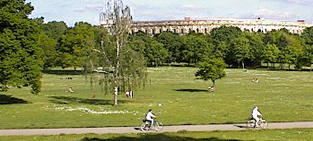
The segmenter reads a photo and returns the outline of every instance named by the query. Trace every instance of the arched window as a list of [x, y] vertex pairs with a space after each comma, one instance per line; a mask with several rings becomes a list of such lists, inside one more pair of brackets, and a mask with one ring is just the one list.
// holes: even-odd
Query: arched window
[[199, 29], [198, 28], [196, 29], [197, 33], [199, 33]]
[[209, 29], [205, 28], [205, 34], [208, 34], [208, 30]]
[[184, 34], [184, 29], [181, 29], [181, 33]]
[[155, 32], [155, 29], [152, 29], [152, 33], [154, 36]]
[[160, 33], [162, 33], [162, 29], [160, 27], [159, 32]]

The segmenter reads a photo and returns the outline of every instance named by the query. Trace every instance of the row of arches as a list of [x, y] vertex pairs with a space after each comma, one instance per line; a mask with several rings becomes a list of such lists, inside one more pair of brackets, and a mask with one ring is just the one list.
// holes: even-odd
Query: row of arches
[[[131, 32], [131, 34], [141, 31], [149, 35], [152, 35], [159, 34], [166, 31], [168, 32], [172, 32], [178, 34], [187, 34], [193, 32], [198, 33], [209, 34], [213, 28], [217, 28], [219, 26], [213, 27], [173, 27], [156, 27], [150, 26], [152, 27], [138, 28], [132, 28], [130, 32]], [[242, 31], [259, 32], [267, 33], [273, 30], [278, 30], [284, 28], [285, 28], [291, 32], [292, 33], [297, 34], [301, 34], [303, 29], [299, 28], [273, 27], [269, 28], [259, 27], [239, 27]]]

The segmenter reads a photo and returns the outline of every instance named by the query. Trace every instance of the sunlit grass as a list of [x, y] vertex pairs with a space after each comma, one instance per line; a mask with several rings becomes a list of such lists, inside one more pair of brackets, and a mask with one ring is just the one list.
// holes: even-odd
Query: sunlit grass
[[[116, 107], [112, 106], [113, 94], [104, 94], [99, 86], [94, 86], [92, 91], [88, 81], [83, 75], [61, 75], [45, 74], [42, 79], [43, 83], [42, 91], [38, 96], [30, 94], [30, 90], [26, 88], [22, 89], [11, 89], [5, 94], [27, 101], [27, 104], [14, 104], [0, 105], [0, 110], [1, 114], [0, 119], [1, 123], [0, 128], [46, 128], [69, 127], [92, 127], [115, 126], [135, 126], [139, 125], [147, 110], [151, 108], [162, 122], [166, 125], [191, 124], [234, 123], [245, 122], [250, 115], [250, 111], [254, 105], [258, 105], [266, 119], [271, 122], [288, 121], [313, 121], [313, 115], [312, 111], [313, 105], [312, 101], [313, 93], [313, 72], [279, 71], [249, 70], [246, 72], [240, 69], [228, 69], [226, 77], [217, 81], [217, 90], [214, 94], [206, 92], [207, 86], [211, 83], [195, 79], [194, 75], [196, 68], [176, 67], [160, 67], [158, 68], [148, 68], [149, 76], [145, 89], [134, 90], [134, 99], [127, 99], [123, 92], [119, 97], [121, 101], [120, 105]], [[95, 114], [82, 110], [76, 110], [83, 108], [98, 112], [113, 111], [121, 113], [113, 114]], [[261, 83], [252, 83], [251, 81], [255, 76], [259, 79]], [[70, 93], [66, 92], [69, 87], [73, 87], [76, 93]], [[96, 93], [96, 98], [92, 100], [91, 95]], [[72, 76], [72, 80], [64, 79]], [[128, 111], [123, 113], [120, 111]]]

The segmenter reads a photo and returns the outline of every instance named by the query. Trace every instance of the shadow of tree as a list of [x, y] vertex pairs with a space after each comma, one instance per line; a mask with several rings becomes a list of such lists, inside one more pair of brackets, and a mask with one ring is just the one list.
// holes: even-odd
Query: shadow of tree
[[205, 138], [200, 138], [198, 139], [190, 137], [172, 136], [167, 135], [163, 134], [144, 134], [146, 135], [141, 135], [138, 137], [130, 137], [122, 136], [114, 138], [107, 139], [95, 138], [90, 138], [86, 137], [80, 140], [81, 141], [240, 141], [242, 140], [232, 139], [220, 139], [215, 137]]
[[63, 75], [80, 75], [84, 73], [82, 70], [45, 70], [42, 72], [48, 74]]
[[[51, 96], [48, 98], [52, 98], [49, 101], [56, 104], [73, 104], [78, 103], [82, 104], [99, 105], [112, 105], [114, 104], [113, 100], [94, 99], [88, 99], [75, 97], [59, 96]], [[119, 100], [119, 103], [126, 103], [131, 101], [125, 100]]]
[[28, 102], [22, 99], [17, 98], [13, 97], [10, 95], [6, 95], [0, 94], [0, 105], [11, 104], [27, 104]]
[[208, 92], [208, 90], [198, 89], [177, 89], [174, 91], [187, 92]]

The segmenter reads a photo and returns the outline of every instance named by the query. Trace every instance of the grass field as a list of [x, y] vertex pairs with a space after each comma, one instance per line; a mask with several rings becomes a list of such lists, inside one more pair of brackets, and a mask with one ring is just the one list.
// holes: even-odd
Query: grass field
[[[115, 126], [135, 126], [139, 125], [147, 110], [151, 107], [159, 119], [166, 125], [192, 124], [233, 123], [245, 122], [250, 115], [251, 110], [254, 105], [258, 105], [266, 119], [271, 122], [286, 121], [313, 121], [313, 105], [312, 101], [313, 93], [313, 72], [279, 71], [249, 70], [245, 72], [239, 69], [228, 69], [226, 77], [217, 81], [217, 91], [214, 93], [208, 93], [206, 89], [209, 83], [201, 80], [196, 80], [194, 76], [195, 68], [177, 67], [161, 67], [159, 68], [148, 68], [149, 76], [145, 89], [135, 90], [135, 99], [128, 99], [122, 94], [120, 95], [121, 105], [116, 107], [112, 106], [112, 95], [103, 93], [99, 87], [95, 87], [91, 90], [88, 82], [83, 75], [66, 75], [44, 74], [42, 91], [38, 96], [30, 94], [30, 90], [26, 88], [20, 89], [11, 89], [4, 95], [0, 95], [0, 110], [1, 114], [0, 119], [0, 129], [15, 128], [46, 128], [69, 127], [92, 127]], [[73, 87], [76, 93], [69, 93], [65, 92], [68, 87]], [[260, 83], [252, 83], [251, 81], [255, 76], [259, 79]], [[96, 93], [96, 98], [92, 99], [89, 95]], [[64, 79], [71, 76], [72, 80]]]
[[5, 137], [0, 137], [0, 141], [21, 141], [19, 140], [28, 141], [313, 141], [313, 129], [294, 129], [292, 130], [258, 130], [236, 131], [214, 132], [187, 132], [183, 131], [175, 133], [150, 134], [114, 134], [98, 135], [94, 134], [78, 135], [70, 135], [48, 136], [27, 136]]

